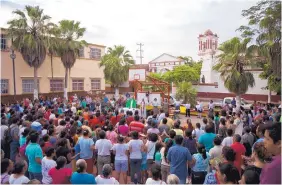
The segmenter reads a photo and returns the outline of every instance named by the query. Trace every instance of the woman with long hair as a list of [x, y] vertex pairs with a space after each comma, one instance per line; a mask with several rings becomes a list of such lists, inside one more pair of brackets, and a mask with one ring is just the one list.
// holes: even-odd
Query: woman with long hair
[[162, 160], [161, 163], [161, 170], [162, 180], [166, 182], [167, 178], [170, 173], [170, 165], [167, 159], [168, 150], [174, 145], [172, 144], [174, 144], [172, 139], [169, 139], [165, 144], [164, 148], [163, 146], [161, 150], [161, 152], [160, 150]]
[[209, 165], [209, 161], [210, 157], [207, 151], [206, 150], [204, 145], [199, 144], [197, 148], [198, 153], [194, 154], [193, 153], [192, 160], [192, 169], [191, 174], [192, 184], [203, 184], [204, 180], [205, 180], [205, 176], [206, 176]]
[[57, 166], [50, 169], [48, 173], [48, 174], [52, 179], [52, 184], [69, 184], [70, 182], [70, 178], [72, 174], [72, 169], [70, 168], [66, 168], [67, 160], [64, 156], [61, 156], [57, 158], [56, 162]]

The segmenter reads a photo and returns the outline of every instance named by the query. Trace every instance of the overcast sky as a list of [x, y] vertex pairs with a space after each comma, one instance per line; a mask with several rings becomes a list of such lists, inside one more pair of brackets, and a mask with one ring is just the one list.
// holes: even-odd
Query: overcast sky
[[[147, 63], [163, 53], [167, 53], [176, 56], [191, 56], [195, 59], [200, 58], [197, 56], [198, 44], [198, 35], [208, 29], [218, 34], [220, 43], [235, 36], [239, 36], [239, 33], [235, 31], [239, 26], [247, 22], [241, 15], [242, 10], [247, 9], [256, 4], [257, 0], [1, 0], [0, 23], [0, 27], [7, 27], [6, 22], [13, 18], [12, 11], [16, 9], [23, 9], [24, 5], [38, 5], [44, 9], [44, 13], [52, 17], [52, 21], [56, 23], [62, 19], [70, 19], [80, 21], [83, 27], [87, 29], [84, 38], [87, 42], [104, 45], [108, 47], [115, 45], [124, 45], [131, 53], [135, 60], [138, 53], [136, 51], [138, 47], [136, 43], [140, 42], [144, 43], [144, 57], [143, 62]], [[139, 58], [136, 62], [139, 63]]]

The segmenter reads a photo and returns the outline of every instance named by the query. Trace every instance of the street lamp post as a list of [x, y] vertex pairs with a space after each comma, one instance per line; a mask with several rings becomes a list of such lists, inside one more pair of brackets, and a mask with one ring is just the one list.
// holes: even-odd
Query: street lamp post
[[[13, 66], [13, 78], [14, 92], [14, 97], [16, 94], [16, 88], [15, 73], [15, 62], [16, 54], [14, 52], [13, 46], [10, 48], [12, 48], [10, 56], [11, 60], [12, 58]], [[12, 39], [12, 45], [13, 43], [13, 37]]]

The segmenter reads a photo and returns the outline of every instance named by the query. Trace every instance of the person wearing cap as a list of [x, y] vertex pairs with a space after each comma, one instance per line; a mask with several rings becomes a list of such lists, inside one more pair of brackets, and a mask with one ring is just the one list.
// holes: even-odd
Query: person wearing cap
[[105, 164], [102, 169], [102, 174], [97, 176], [95, 179], [97, 184], [119, 184], [119, 182], [113, 177], [111, 177], [112, 171], [112, 166], [111, 168], [110, 164]]
[[73, 173], [70, 179], [70, 182], [73, 184], [96, 184], [96, 181], [94, 175], [92, 174], [87, 173], [87, 164], [85, 160], [83, 159], [79, 159], [76, 163], [76, 165], [77, 171]]

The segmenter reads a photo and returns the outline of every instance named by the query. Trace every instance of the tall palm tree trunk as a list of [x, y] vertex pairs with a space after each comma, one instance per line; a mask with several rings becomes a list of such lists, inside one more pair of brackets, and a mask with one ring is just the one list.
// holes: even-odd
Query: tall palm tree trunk
[[68, 88], [67, 90], [68, 84], [68, 68], [65, 68], [65, 84], [64, 93], [64, 97], [67, 101], [68, 98], [68, 94], [67, 96]]
[[236, 95], [236, 112], [239, 112], [241, 105], [241, 95]]
[[38, 68], [34, 67], [34, 100], [38, 99], [38, 85], [37, 80], [38, 82], [37, 73]]

